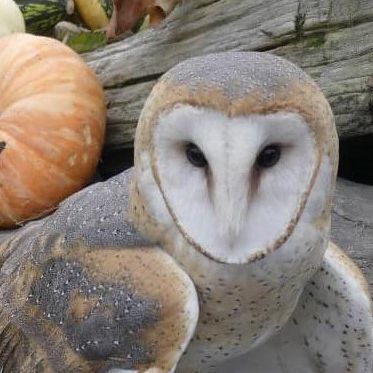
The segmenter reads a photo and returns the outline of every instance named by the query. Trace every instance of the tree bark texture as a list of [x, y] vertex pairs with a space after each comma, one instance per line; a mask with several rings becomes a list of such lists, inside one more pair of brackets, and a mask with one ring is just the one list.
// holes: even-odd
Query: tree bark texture
[[334, 208], [332, 218], [332, 240], [347, 252], [348, 254], [360, 268], [364, 273], [369, 283], [371, 296], [373, 296], [373, 186], [364, 185], [341, 179], [337, 181], [337, 190]]
[[348, 137], [373, 133], [373, 2], [369, 0], [186, 0], [157, 28], [142, 32], [85, 55], [85, 59], [99, 76], [106, 90], [108, 106], [108, 123], [106, 151], [131, 147], [137, 120], [145, 100], [158, 77], [179, 62], [189, 57], [215, 52], [234, 50], [249, 51], [268, 51], [287, 58], [304, 68], [320, 85], [332, 106], [340, 136]]

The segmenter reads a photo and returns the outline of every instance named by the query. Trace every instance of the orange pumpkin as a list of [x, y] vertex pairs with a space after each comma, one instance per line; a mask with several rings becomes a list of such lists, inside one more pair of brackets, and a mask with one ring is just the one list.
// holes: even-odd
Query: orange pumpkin
[[15, 34], [0, 38], [0, 227], [7, 228], [17, 226], [28, 220], [39, 217], [54, 209], [59, 202], [85, 185], [93, 175], [100, 156], [104, 138], [106, 111], [103, 89], [96, 76], [77, 54], [57, 40], [25, 34]]

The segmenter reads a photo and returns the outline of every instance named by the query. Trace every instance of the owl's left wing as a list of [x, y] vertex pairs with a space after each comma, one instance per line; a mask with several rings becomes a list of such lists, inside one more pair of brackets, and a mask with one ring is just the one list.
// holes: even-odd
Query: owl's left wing
[[[135, 371], [172, 372], [194, 332], [198, 317], [198, 300], [194, 285], [189, 277], [170, 256], [138, 235], [127, 219], [129, 174], [123, 174], [113, 179], [87, 188], [67, 199], [53, 215], [41, 221], [30, 223], [13, 235], [7, 237], [0, 242], [0, 359], [4, 363], [4, 372], [11, 371], [81, 373], [105, 372], [113, 367]], [[29, 354], [10, 368], [5, 359], [9, 355], [1, 338], [2, 330], [1, 325], [5, 316], [27, 337]]]
[[373, 313], [368, 286], [361, 272], [343, 252], [331, 243], [326, 253], [322, 267], [314, 276], [311, 281], [305, 288], [295, 311], [288, 322], [282, 330], [264, 344], [241, 358], [225, 363], [217, 373], [223, 373], [229, 370], [235, 373], [300, 373], [337, 373], [371, 373], [373, 368]]

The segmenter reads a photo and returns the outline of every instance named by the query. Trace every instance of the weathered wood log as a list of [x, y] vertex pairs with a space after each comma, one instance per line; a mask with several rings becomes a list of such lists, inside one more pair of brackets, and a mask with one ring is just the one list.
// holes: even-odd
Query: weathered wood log
[[159, 28], [149, 30], [85, 55], [85, 59], [100, 77], [106, 89], [109, 108], [106, 151], [131, 146], [135, 128], [142, 105], [157, 78], [175, 64], [189, 57], [218, 51], [239, 50], [269, 51], [285, 57], [298, 64], [317, 80], [328, 98], [334, 111], [339, 133], [342, 137], [373, 133], [373, 2], [368, 0], [267, 0], [258, 2], [254, 0], [185, 0], [184, 5], [176, 9]]
[[351, 258], [355, 261], [365, 274], [370, 286], [370, 291], [373, 297], [373, 186], [364, 185], [341, 179], [339, 179], [337, 185], [337, 190], [335, 204], [333, 209], [332, 222], [332, 240], [345, 250]]

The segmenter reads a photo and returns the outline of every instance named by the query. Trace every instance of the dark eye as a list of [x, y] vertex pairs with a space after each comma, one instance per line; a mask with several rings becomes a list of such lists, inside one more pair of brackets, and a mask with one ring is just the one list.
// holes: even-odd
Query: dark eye
[[256, 163], [257, 166], [261, 168], [267, 168], [272, 167], [279, 161], [281, 154], [281, 149], [279, 145], [269, 145], [262, 150], [257, 158]]
[[207, 161], [203, 153], [196, 145], [192, 143], [188, 143], [185, 152], [186, 152], [186, 156], [189, 161], [193, 166], [202, 168], [203, 167], [207, 166]]

